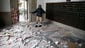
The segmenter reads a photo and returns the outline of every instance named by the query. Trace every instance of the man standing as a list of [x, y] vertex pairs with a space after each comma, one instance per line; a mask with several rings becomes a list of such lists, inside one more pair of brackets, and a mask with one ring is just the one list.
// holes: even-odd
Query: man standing
[[[33, 12], [31, 13], [36, 13], [36, 22], [38, 23], [42, 23], [43, 20], [42, 17], [45, 12], [42, 8], [42, 6], [40, 4], [37, 9]], [[38, 26], [41, 27], [41, 25]]]

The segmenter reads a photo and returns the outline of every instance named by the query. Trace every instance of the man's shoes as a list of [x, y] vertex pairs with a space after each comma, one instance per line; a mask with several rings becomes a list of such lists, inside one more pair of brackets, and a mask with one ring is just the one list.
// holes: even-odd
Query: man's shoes
[[42, 27], [42, 23], [40, 22], [36, 22], [35, 28], [36, 27]]
[[42, 25], [35, 25], [35, 27], [42, 27]]
[[35, 27], [38, 27], [38, 25], [35, 25]]
[[42, 25], [39, 25], [39, 27], [42, 27]]

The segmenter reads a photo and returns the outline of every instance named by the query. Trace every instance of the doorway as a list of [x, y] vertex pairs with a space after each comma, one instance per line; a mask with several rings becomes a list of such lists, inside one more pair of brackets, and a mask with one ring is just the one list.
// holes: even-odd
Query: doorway
[[28, 13], [27, 15], [28, 10], [27, 6], [28, 6], [27, 0], [18, 0], [18, 4], [19, 12], [19, 22], [26, 22], [28, 19]]

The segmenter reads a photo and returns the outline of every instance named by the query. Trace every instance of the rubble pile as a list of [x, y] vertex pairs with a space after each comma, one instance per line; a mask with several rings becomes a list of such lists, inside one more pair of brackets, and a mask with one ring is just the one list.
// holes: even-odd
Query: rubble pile
[[[47, 32], [42, 29], [44, 29], [49, 26], [44, 25], [46, 26], [43, 25], [42, 27], [35, 27], [35, 23], [29, 23], [31, 24], [25, 23], [18, 23], [10, 27], [3, 29], [0, 33], [0, 48], [69, 48], [68, 42], [69, 42], [71, 41], [67, 41], [64, 37], [64, 40], [62, 36], [59, 36], [62, 34], [56, 31]], [[81, 43], [80, 46], [82, 45]], [[55, 36], [52, 36], [53, 35]]]

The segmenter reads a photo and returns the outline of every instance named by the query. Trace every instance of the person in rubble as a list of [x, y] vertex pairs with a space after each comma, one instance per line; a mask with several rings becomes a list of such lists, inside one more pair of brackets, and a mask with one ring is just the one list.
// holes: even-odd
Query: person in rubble
[[[43, 18], [42, 17], [45, 12], [42, 8], [42, 6], [40, 4], [36, 10], [32, 12], [33, 14], [36, 13], [36, 21], [37, 23], [41, 23], [42, 24]], [[39, 27], [43, 26], [41, 25], [39, 25]], [[38, 25], [35, 26], [38, 27]]]

